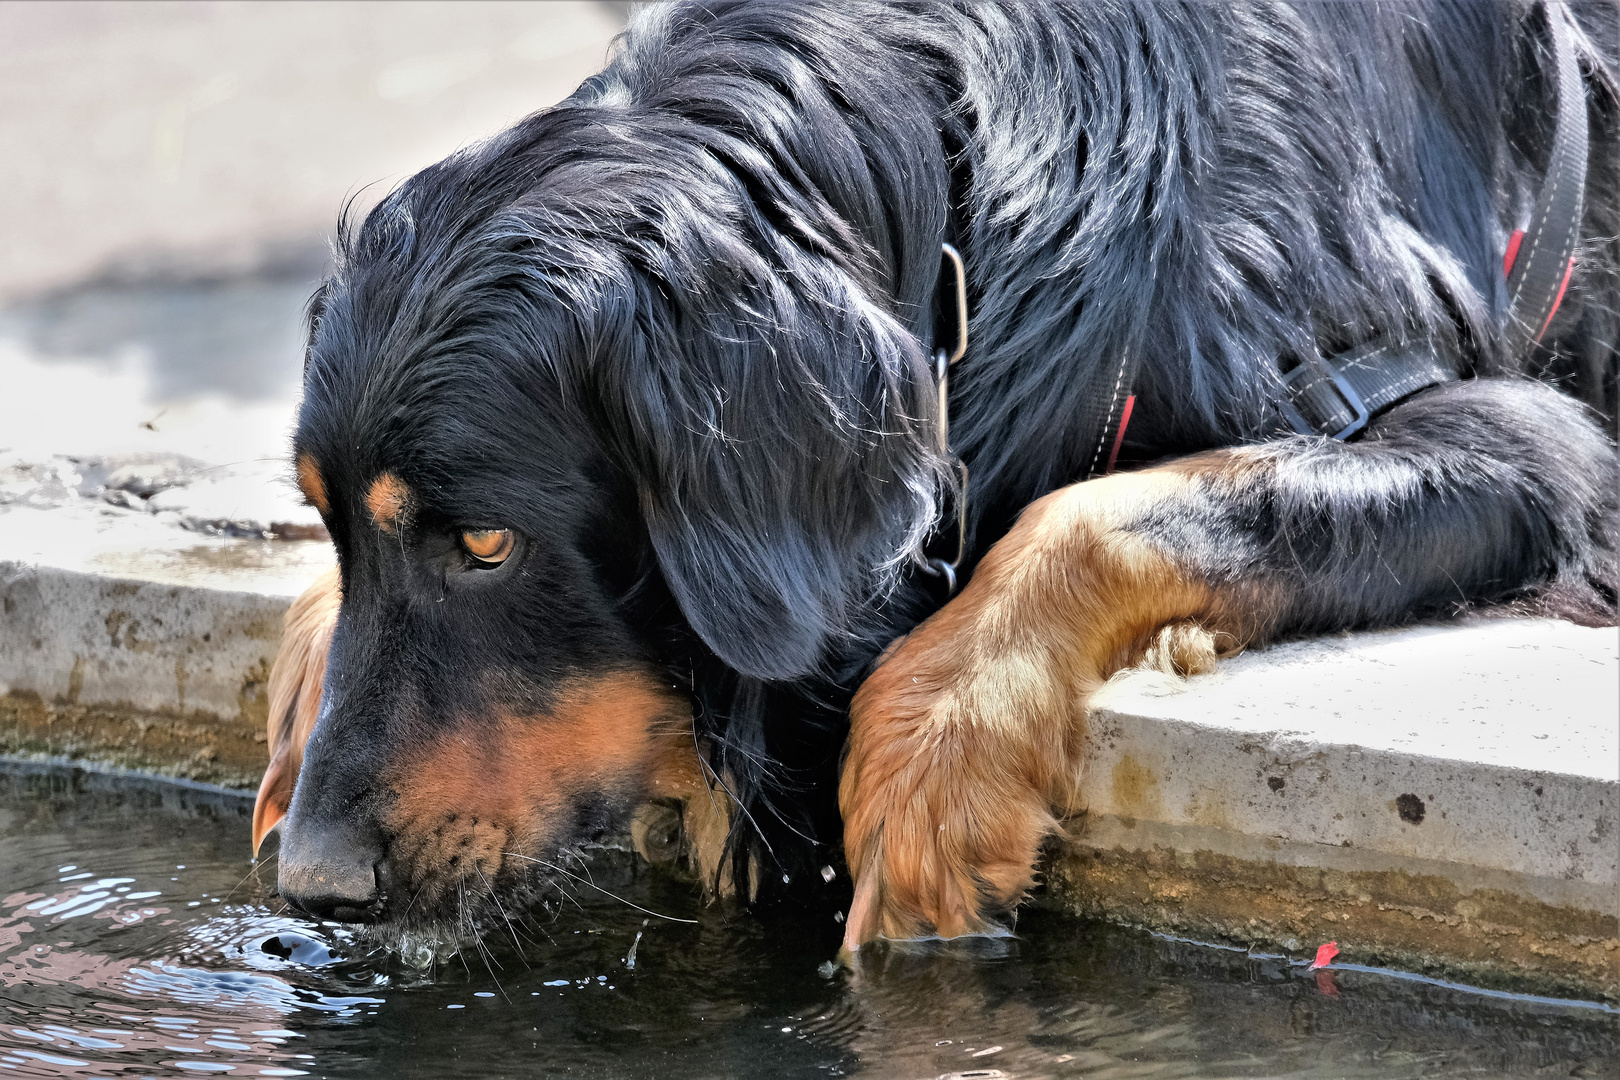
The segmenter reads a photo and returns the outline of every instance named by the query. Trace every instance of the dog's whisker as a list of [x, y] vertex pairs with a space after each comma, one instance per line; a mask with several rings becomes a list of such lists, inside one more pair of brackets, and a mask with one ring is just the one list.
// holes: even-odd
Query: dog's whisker
[[[553, 883], [557, 889], [558, 893], [576, 907], [581, 913], [585, 913], [585, 909], [576, 896], [572, 893], [560, 882]], [[553, 922], [560, 916], [560, 905], [559, 909], [553, 913]]]
[[477, 932], [477, 926], [470, 923], [473, 929], [472, 942], [485, 966], [486, 970], [497, 989], [510, 1004], [510, 1000], [495, 973], [495, 968], [500, 966], [493, 958], [491, 951]]
[[640, 906], [597, 885], [593, 882], [549, 861], [507, 851], [508, 856], [536, 863], [581, 883], [633, 909], [655, 917], [669, 921], [697, 925], [700, 920], [666, 915]]
[[[464, 926], [470, 926], [467, 917], [465, 899], [463, 886], [458, 881], [457, 888], [457, 922], [458, 932]], [[462, 964], [470, 982], [471, 972], [465, 957], [465, 949], [459, 948], [455, 951]], [[460, 935], [464, 937], [469, 936], [468, 931], [462, 931]]]
[[557, 943], [545, 929], [529, 915], [525, 915], [520, 918], [524, 926], [535, 931], [546, 937], [548, 942], [554, 947]]
[[[271, 856], [261, 860], [256, 860], [248, 872], [239, 880], [237, 884], [224, 895], [223, 900], [228, 902], [234, 894], [239, 889], [251, 878], [256, 880], [261, 867], [278, 856]], [[261, 888], [263, 883], [259, 882]]]
[[426, 886], [428, 882], [425, 877], [418, 885], [412, 896], [410, 901], [402, 913], [400, 917], [402, 921], [410, 914]]
[[[709, 780], [726, 792], [733, 804], [737, 808], [752, 827], [769, 854], [775, 859], [775, 853], [768, 840], [747, 806], [702, 753], [694, 727], [694, 745], [697, 749], [700, 768]], [[712, 786], [710, 788], [710, 798], [713, 805]], [[716, 813], [721, 812], [716, 803]]]
[[528, 967], [527, 960], [523, 953], [522, 947], [512, 922], [506, 913], [493, 886], [485, 876], [480, 866], [474, 861], [474, 868], [485, 885], [490, 897], [507, 928], [518, 954], [520, 960]]
[[486, 968], [494, 985], [505, 1001], [510, 1005], [511, 1000], [495, 973], [494, 968], [500, 966], [497, 962], [492, 965], [493, 957], [487, 945], [484, 944], [481, 938], [476, 938], [475, 942], [484, 960]]

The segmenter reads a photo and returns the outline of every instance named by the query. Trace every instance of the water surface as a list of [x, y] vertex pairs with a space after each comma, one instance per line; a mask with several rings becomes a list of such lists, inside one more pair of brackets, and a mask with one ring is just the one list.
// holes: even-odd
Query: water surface
[[52, 766], [0, 764], [0, 1071], [29, 1076], [602, 1077], [1401, 1077], [1620, 1076], [1620, 1015], [1593, 1009], [1494, 997], [1357, 970], [1312, 977], [1300, 965], [1029, 911], [1014, 938], [888, 950], [851, 972], [831, 965], [841, 928], [826, 911], [761, 919], [698, 904], [689, 887], [606, 851], [568, 902], [513, 917], [483, 952], [462, 953], [421, 972], [353, 947], [342, 930], [287, 916], [246, 857], [251, 800], [231, 793]]

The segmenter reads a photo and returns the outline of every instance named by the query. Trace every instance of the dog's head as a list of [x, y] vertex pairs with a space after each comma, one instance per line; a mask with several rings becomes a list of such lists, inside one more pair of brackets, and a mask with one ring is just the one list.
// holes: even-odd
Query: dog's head
[[[578, 104], [537, 115], [501, 137], [422, 172], [385, 200], [342, 245], [338, 269], [314, 300], [294, 458], [299, 485], [326, 522], [337, 551], [342, 589], [320, 701], [283, 828], [280, 887], [301, 908], [346, 920], [472, 928], [506, 894], [543, 887], [579, 846], [620, 825], [676, 758], [691, 772], [695, 745], [688, 673], [695, 653], [749, 679], [790, 681], [816, 672], [932, 522], [940, 464], [926, 442], [930, 379], [921, 342], [898, 313], [896, 256], [858, 240], [847, 211], [781, 179], [753, 142], [678, 115]], [[938, 259], [914, 260], [912, 292], [926, 299]]]

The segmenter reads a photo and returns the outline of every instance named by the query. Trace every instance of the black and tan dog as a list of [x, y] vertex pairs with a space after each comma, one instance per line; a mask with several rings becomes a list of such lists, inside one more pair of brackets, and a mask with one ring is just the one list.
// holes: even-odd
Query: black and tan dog
[[[822, 885], [841, 847], [855, 891], [846, 940], [983, 930], [1025, 894], [1039, 845], [1073, 804], [1086, 695], [1122, 665], [1200, 672], [1224, 654], [1285, 635], [1394, 623], [1483, 607], [1606, 623], [1615, 619], [1617, 463], [1612, 442], [1620, 308], [1620, 104], [1616, 97], [1616, 9], [1483, 0], [1367, 4], [706, 2], [641, 13], [602, 72], [566, 101], [412, 177], [342, 238], [337, 269], [314, 299], [295, 453], [298, 482], [331, 530], [340, 568], [296, 604], [274, 678], [273, 753], [256, 816], [256, 838], [281, 820], [281, 893], [305, 912], [452, 937], [543, 893], [587, 844], [650, 802], [682, 807], [689, 857], [709, 883], [763, 900]], [[943, 390], [944, 352], [966, 330], [969, 347]], [[944, 242], [965, 262], [964, 323]], [[963, 589], [949, 592], [961, 522]]]

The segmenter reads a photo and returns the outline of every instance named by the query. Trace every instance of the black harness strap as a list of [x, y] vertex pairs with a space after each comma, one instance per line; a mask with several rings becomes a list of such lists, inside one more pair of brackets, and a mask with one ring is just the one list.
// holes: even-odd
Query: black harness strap
[[1287, 394], [1280, 407], [1292, 430], [1304, 434], [1323, 434], [1343, 441], [1360, 431], [1372, 416], [1418, 390], [1460, 378], [1455, 368], [1440, 359], [1436, 351], [1421, 344], [1415, 346], [1380, 340], [1333, 358], [1312, 358], [1291, 369], [1283, 378]]
[[[1509, 313], [1505, 332], [1512, 355], [1525, 355], [1539, 342], [1560, 302], [1568, 282], [1579, 237], [1588, 157], [1587, 110], [1569, 21], [1571, 17], [1562, 3], [1538, 3], [1545, 18], [1557, 77], [1557, 119], [1547, 175], [1531, 215], [1530, 229], [1513, 237], [1508, 254]], [[1286, 421], [1295, 432], [1347, 439], [1361, 430], [1372, 416], [1418, 390], [1461, 378], [1460, 370], [1425, 343], [1378, 340], [1331, 358], [1313, 357], [1284, 374], [1285, 397], [1280, 406]]]

